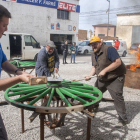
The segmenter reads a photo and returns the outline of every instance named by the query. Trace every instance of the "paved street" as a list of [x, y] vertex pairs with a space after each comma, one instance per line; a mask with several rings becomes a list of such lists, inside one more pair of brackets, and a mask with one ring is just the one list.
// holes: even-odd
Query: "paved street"
[[[124, 87], [124, 97], [126, 105], [129, 124], [121, 128], [115, 128], [117, 121], [117, 114], [115, 109], [113, 103], [107, 102], [101, 102], [100, 105], [99, 110], [96, 114], [95, 118], [92, 120], [91, 133], [91, 140], [140, 140], [140, 90]], [[31, 124], [28, 118], [33, 113], [30, 111], [25, 111], [25, 133], [22, 134], [21, 131], [20, 110], [15, 107], [11, 105], [1, 106], [0, 111], [4, 121], [6, 129], [8, 134], [9, 140], [40, 140], [40, 125], [38, 116]], [[87, 117], [79, 112], [78, 113], [68, 114], [65, 120], [65, 126], [56, 129], [54, 135], [52, 130], [51, 130], [45, 126], [45, 139], [48, 140], [86, 140], [87, 121]], [[91, 68], [91, 59], [90, 55], [85, 56], [81, 55], [76, 57], [76, 64], [62, 64], [62, 54], [60, 57], [60, 69], [59, 73], [62, 78], [67, 80], [80, 79], [89, 73]], [[126, 58], [122, 58], [123, 62], [127, 63], [135, 58], [129, 54]], [[94, 85], [96, 78], [94, 78], [89, 81], [85, 82], [84, 80], [80, 82], [86, 83], [90, 85]], [[0, 98], [2, 102], [4, 99], [4, 92], [0, 91]], [[2, 78], [9, 77], [6, 73], [2, 71]], [[106, 97], [110, 97], [109, 93], [105, 92], [103, 96]], [[70, 61], [70, 56], [68, 56], [67, 61], [69, 63]]]

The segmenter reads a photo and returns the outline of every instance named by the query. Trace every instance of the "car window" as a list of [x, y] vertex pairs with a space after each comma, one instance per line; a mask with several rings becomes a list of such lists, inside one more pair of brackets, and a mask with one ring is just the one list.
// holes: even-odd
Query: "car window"
[[106, 45], [111, 45], [112, 47], [112, 42], [106, 42], [105, 41]]
[[91, 42], [90, 41], [86, 41], [86, 45], [89, 46], [87, 45]]
[[82, 46], [85, 46], [86, 45], [86, 41], [84, 41], [78, 45]]

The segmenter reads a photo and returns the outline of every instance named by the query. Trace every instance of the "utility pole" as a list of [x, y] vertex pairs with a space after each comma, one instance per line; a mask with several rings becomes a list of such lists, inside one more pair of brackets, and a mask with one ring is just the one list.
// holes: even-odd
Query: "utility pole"
[[110, 6], [110, 0], [106, 0], [109, 2], [108, 15], [108, 20], [107, 33], [107, 39], [108, 41], [108, 37], [109, 27], [109, 18]]

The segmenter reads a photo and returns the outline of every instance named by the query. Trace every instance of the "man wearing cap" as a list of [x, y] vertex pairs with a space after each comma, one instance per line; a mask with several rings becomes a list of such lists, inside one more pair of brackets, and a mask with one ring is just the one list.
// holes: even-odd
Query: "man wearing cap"
[[59, 59], [57, 51], [55, 47], [56, 47], [53, 41], [49, 41], [43, 49], [42, 48], [38, 54], [37, 60], [35, 68], [37, 75], [38, 76], [45, 76], [50, 77], [53, 72], [56, 71], [54, 72], [58, 73], [59, 65]]
[[102, 91], [103, 94], [106, 90], [108, 90], [114, 100], [114, 104], [119, 117], [118, 118], [119, 120], [118, 125], [121, 126], [127, 124], [127, 119], [125, 105], [123, 95], [123, 90], [124, 82], [125, 78], [126, 68], [124, 64], [121, 60], [115, 48], [111, 46], [105, 45], [103, 45], [99, 37], [96, 36], [92, 37], [89, 44], [92, 48], [93, 49], [92, 60], [92, 67], [91, 71], [89, 75], [85, 77], [85, 80], [90, 80], [90, 76], [97, 75], [98, 75], [98, 77], [96, 81], [95, 86]]

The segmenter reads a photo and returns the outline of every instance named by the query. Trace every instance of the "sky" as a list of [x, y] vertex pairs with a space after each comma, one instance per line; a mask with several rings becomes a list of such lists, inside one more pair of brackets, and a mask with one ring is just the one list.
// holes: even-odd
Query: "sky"
[[[108, 23], [108, 13], [106, 13], [106, 12], [109, 7], [109, 2], [106, 0], [80, 0], [79, 3], [80, 7], [79, 22], [79, 29], [88, 30], [88, 31], [91, 30], [93, 31], [93, 26], [91, 25], [94, 25]], [[109, 19], [109, 23], [115, 25], [117, 24], [117, 15], [115, 14], [129, 13], [133, 13], [140, 12], [140, 0], [110, 0], [110, 6]]]

